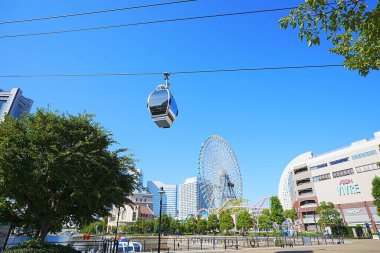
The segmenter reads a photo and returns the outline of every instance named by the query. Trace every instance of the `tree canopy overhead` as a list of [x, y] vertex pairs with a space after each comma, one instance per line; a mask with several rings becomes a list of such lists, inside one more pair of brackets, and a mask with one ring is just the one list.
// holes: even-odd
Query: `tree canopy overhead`
[[59, 231], [64, 223], [72, 222], [78, 225], [88, 224], [97, 216], [107, 216], [113, 205], [122, 206], [128, 203], [128, 198], [136, 187], [136, 177], [135, 162], [131, 155], [125, 155], [126, 148], [110, 151], [110, 146], [116, 143], [109, 132], [105, 131], [99, 124], [93, 121], [93, 116], [88, 114], [82, 114], [75, 116], [54, 112], [39, 108], [35, 114], [25, 115], [19, 120], [7, 116], [0, 126], [0, 216], [18, 226], [27, 225], [37, 230], [40, 238], [44, 239], [48, 232]]
[[281, 28], [285, 29], [290, 26], [294, 29], [299, 27], [299, 37], [301, 41], [305, 38], [309, 46], [315, 45], [319, 45], [321, 40], [321, 34], [325, 34], [327, 40], [331, 40], [333, 47], [328, 51], [344, 57], [343, 65], [351, 70], [358, 70], [360, 74], [365, 76], [372, 70], [380, 70], [380, 1], [374, 9], [369, 10], [365, 0], [306, 0], [305, 3], [300, 4], [299, 7], [291, 11], [289, 15], [279, 20]]

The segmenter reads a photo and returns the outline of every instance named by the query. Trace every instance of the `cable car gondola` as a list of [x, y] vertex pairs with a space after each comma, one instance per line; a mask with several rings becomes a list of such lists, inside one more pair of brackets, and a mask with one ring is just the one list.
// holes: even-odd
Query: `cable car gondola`
[[166, 83], [158, 85], [154, 91], [148, 96], [147, 106], [152, 118], [159, 128], [170, 128], [173, 123], [178, 115], [178, 111], [176, 103], [174, 98], [169, 89], [169, 85], [168, 78], [170, 74], [168, 73], [164, 73]]

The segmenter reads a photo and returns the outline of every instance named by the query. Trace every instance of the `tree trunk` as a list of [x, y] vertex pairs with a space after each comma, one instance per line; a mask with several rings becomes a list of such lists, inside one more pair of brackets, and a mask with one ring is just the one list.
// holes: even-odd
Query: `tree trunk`
[[49, 227], [50, 219], [51, 221], [50, 215], [48, 215], [42, 218], [41, 217], [40, 226], [41, 224], [40, 229], [38, 236], [41, 240], [42, 241], [44, 241], [49, 231], [50, 225]]

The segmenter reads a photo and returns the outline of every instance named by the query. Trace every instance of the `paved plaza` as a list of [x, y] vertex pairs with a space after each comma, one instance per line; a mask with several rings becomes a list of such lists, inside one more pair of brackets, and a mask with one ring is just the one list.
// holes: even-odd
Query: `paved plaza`
[[[323, 253], [330, 252], [339, 253], [356, 252], [375, 253], [380, 253], [380, 240], [349, 240], [346, 244], [342, 245], [329, 245], [325, 246], [321, 245], [317, 246], [303, 246], [292, 248], [287, 247], [283, 249], [277, 248], [265, 248], [243, 249], [238, 251], [244, 251], [244, 253], [260, 253], [258, 252], [269, 253], [285, 252], [289, 253], [293, 252], [308, 253]], [[235, 251], [237, 250], [230, 249], [226, 251]], [[214, 252], [227, 252], [225, 251], [211, 251]]]

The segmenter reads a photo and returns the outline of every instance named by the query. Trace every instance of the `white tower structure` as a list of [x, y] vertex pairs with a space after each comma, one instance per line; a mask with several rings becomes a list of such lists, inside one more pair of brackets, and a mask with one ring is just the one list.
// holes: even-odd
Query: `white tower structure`
[[287, 165], [282, 174], [280, 180], [278, 190], [278, 197], [282, 205], [284, 210], [287, 210], [292, 209], [291, 192], [291, 187], [293, 187], [293, 183], [291, 181], [291, 172], [293, 169], [294, 164], [298, 163], [299, 161], [303, 161], [313, 157], [313, 156], [312, 152], [307, 152], [300, 155], [295, 158]]
[[200, 207], [200, 195], [198, 177], [191, 177], [193, 178], [188, 178], [184, 180], [182, 184], [180, 184], [179, 189], [179, 220], [184, 220], [189, 216], [187, 215], [191, 214], [195, 215], [199, 209]]

